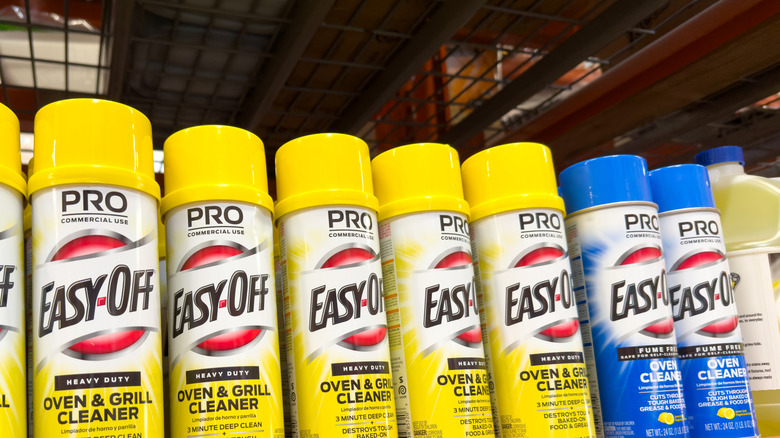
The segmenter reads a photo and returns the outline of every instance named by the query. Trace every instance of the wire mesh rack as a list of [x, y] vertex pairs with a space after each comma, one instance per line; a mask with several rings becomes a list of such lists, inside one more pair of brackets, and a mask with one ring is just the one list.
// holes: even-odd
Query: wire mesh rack
[[262, 120], [259, 129], [272, 142], [279, 143], [299, 136], [328, 130], [331, 125], [368, 84], [415, 34], [440, 6], [439, 2], [380, 1], [376, 2], [355, 2], [354, 7], [346, 7], [340, 2], [334, 9], [343, 9], [338, 12], [332, 10], [321, 24], [305, 54], [298, 61], [292, 73], [273, 102], [266, 118]]
[[0, 99], [17, 114], [23, 131], [31, 131], [35, 112], [44, 105], [60, 99], [76, 97], [105, 96], [110, 65], [110, 41], [112, 29], [112, 3], [108, 1], [91, 1], [66, 0], [61, 2], [39, 2], [31, 4], [30, 0], [6, 2], [0, 9]]
[[[199, 124], [229, 124], [249, 129], [265, 140], [269, 169], [273, 173], [273, 153], [282, 143], [303, 135], [333, 131], [355, 134], [368, 141], [373, 154], [401, 144], [436, 141], [456, 144], [463, 159], [475, 151], [501, 142], [597, 79], [694, 16], [720, 2], [713, 0], [649, 0], [639, 3], [623, 0], [67, 0], [58, 2], [16, 0], [0, 8], [0, 98], [19, 115], [23, 131], [31, 132], [34, 113], [46, 103], [69, 97], [101, 97], [119, 101], [137, 108], [152, 120], [155, 149], [174, 131]], [[663, 153], [664, 139], [657, 141], [651, 154]]]
[[[522, 80], [522, 73], [552, 51], [611, 3], [606, 1], [584, 3], [573, 1], [551, 3], [536, 1], [521, 10], [500, 5], [507, 2], [491, 2], [434, 57], [429, 69], [421, 70], [398, 94], [361, 132], [364, 138], [368, 138], [375, 150], [384, 150], [404, 143], [436, 141], [454, 124], [458, 123], [477, 107], [490, 104], [491, 97], [515, 80]], [[499, 119], [485, 126], [476, 142], [481, 148], [495, 144], [507, 129], [521, 125], [598, 77], [603, 70], [617, 65], [631, 52], [671, 29], [672, 25], [709, 2], [693, 1], [671, 3], [643, 21], [628, 29], [606, 48], [583, 59], [571, 70], [547, 85]], [[428, 88], [423, 93], [442, 97], [435, 101], [414, 98], [416, 91]]]
[[122, 84], [120, 100], [142, 111], [154, 121], [155, 146], [161, 148], [165, 138], [176, 130], [200, 124], [236, 124], [236, 116], [248, 94], [254, 86], [255, 77], [266, 61], [273, 56], [269, 49], [275, 42], [284, 26], [289, 23], [288, 14], [294, 2], [266, 0], [214, 1], [207, 7], [208, 2], [143, 0], [138, 2], [133, 12], [124, 55], [125, 70], [121, 78]]

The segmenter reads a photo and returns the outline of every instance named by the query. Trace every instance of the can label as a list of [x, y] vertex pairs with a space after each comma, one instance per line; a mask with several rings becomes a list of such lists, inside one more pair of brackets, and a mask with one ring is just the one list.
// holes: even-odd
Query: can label
[[163, 408], [161, 362], [160, 307], [157, 247], [157, 202], [149, 195], [113, 186], [56, 186], [37, 192], [33, 198], [33, 319], [35, 390], [34, 412], [36, 436], [85, 437], [106, 434], [140, 434], [144, 436], [163, 436]]
[[290, 437], [292, 433], [290, 418], [291, 418], [290, 405], [289, 366], [287, 356], [287, 337], [284, 312], [285, 312], [283, 288], [282, 268], [280, 254], [278, 246], [275, 246], [274, 253], [274, 267], [275, 291], [277, 303], [277, 323], [280, 328], [278, 333], [279, 353], [281, 376], [283, 412], [283, 418], [286, 437]]
[[595, 437], [590, 396], [579, 325], [576, 301], [571, 281], [571, 272], [561, 212], [549, 209], [530, 209], [493, 215], [473, 223], [475, 245], [478, 253], [479, 266], [487, 320], [487, 347], [492, 365], [492, 375], [497, 395], [501, 432], [503, 438], [550, 436], [563, 437]]
[[728, 260], [732, 275], [734, 293], [739, 313], [739, 323], [744, 343], [746, 364], [750, 381], [750, 385], [753, 391], [768, 391], [780, 389], [780, 315], [778, 311], [780, 300], [780, 247], [762, 249], [736, 251], [727, 253]]
[[478, 250], [475, 241], [475, 230], [473, 226], [470, 226], [470, 234], [472, 254], [472, 266], [474, 271], [477, 300], [477, 306], [479, 311], [480, 323], [480, 327], [482, 332], [483, 346], [485, 353], [486, 367], [493, 424], [493, 434], [497, 437], [501, 437], [501, 429], [500, 416], [498, 410], [498, 402], [489, 345], [486, 338], [488, 328], [486, 311], [485, 310], [485, 298], [482, 287], [480, 267], [478, 257]]
[[465, 215], [449, 212], [431, 212], [397, 217], [380, 224], [380, 238], [393, 377], [397, 400], [396, 404], [400, 437], [423, 436], [439, 437], [460, 436], [494, 437], [486, 363], [484, 353], [471, 252], [469, 226]]
[[284, 437], [276, 307], [272, 257], [272, 233], [271, 214], [266, 210], [249, 204], [234, 202], [199, 202], [180, 207], [169, 212], [166, 229], [169, 297], [168, 314], [169, 324], [171, 407], [171, 428], [173, 436], [200, 436], [207, 434], [228, 432], [259, 437], [280, 438]]
[[297, 427], [296, 436], [313, 438], [370, 436], [380, 438], [397, 436], [397, 431], [392, 383], [376, 216], [372, 210], [356, 207], [307, 208], [283, 216], [280, 223], [282, 265], [286, 273], [285, 300], [290, 306], [289, 324], [292, 344], [288, 358], [294, 371], [291, 381], [291, 396]]
[[0, 217], [0, 416], [0, 436], [22, 437], [27, 435], [27, 410], [26, 367], [25, 290], [23, 250], [22, 201], [21, 195], [8, 189], [0, 188], [0, 205], [3, 205], [3, 213]]
[[587, 350], [592, 348], [600, 396], [600, 411], [603, 422], [603, 432], [606, 437], [641, 436], [688, 436], [689, 432], [675, 335], [671, 300], [668, 292], [665, 263], [661, 247], [660, 225], [656, 207], [651, 204], [635, 204], [596, 209], [567, 217], [566, 225], [572, 259], [584, 269], [580, 279], [574, 278], [575, 290], [581, 288], [586, 291], [586, 300], [580, 304], [588, 309], [580, 311], [581, 322], [588, 325], [592, 341], [585, 344]]
[[[161, 326], [162, 358], [163, 394], [163, 401], [166, 408], [170, 405], [170, 393], [169, 364], [168, 317], [167, 271], [166, 259], [162, 257], [159, 260], [160, 286], [160, 304]], [[166, 436], [170, 436], [170, 414], [164, 415], [164, 426]]]
[[733, 281], [726, 258], [719, 214], [715, 209], [698, 209], [660, 214], [660, 222], [670, 298], [672, 302], [682, 374], [685, 385], [685, 398], [691, 429], [697, 433], [715, 437], [750, 437], [759, 435], [753, 409], [735, 298], [732, 286]]
[[26, 343], [26, 367], [27, 389], [26, 393], [27, 401], [27, 437], [33, 437], [33, 424], [34, 416], [28, 413], [33, 413], [33, 379], [34, 375], [33, 366], [33, 330], [32, 307], [32, 233], [31, 228], [24, 230], [24, 252], [25, 294], [25, 321]]

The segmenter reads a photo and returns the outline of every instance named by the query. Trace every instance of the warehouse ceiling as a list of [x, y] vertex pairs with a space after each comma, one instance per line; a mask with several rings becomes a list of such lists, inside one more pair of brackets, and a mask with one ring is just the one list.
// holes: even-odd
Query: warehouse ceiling
[[729, 144], [744, 145], [749, 169], [767, 176], [780, 176], [780, 100], [780, 3], [775, 0], [376, 0], [80, 0], [55, 1], [13, 0], [0, 3], [0, 99], [19, 115], [23, 130], [31, 131], [34, 112], [47, 103], [67, 97], [99, 97], [113, 99], [138, 108], [151, 119], [158, 150], [173, 131], [199, 124], [230, 124], [254, 131], [266, 142], [271, 172], [275, 148], [298, 136], [329, 131], [353, 133], [367, 140], [374, 154], [398, 145], [428, 141], [446, 142], [458, 148], [462, 159], [487, 146], [515, 141], [539, 141], [551, 146], [559, 169], [582, 158], [614, 153], [637, 153], [648, 158], [651, 167], [687, 161], [701, 148]]

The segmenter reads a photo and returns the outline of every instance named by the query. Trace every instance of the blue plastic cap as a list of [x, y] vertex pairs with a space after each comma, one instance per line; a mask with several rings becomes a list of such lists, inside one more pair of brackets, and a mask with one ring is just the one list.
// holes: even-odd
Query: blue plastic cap
[[650, 172], [649, 177], [653, 201], [659, 206], [659, 213], [676, 210], [692, 208], [715, 208], [715, 204], [706, 167], [695, 164], [684, 164], [661, 168]]
[[570, 214], [587, 208], [620, 202], [653, 202], [647, 177], [647, 165], [645, 160], [641, 157], [633, 155], [613, 155], [587, 160], [573, 165], [561, 172], [560, 179], [561, 189], [565, 204], [566, 211]]
[[697, 154], [693, 157], [696, 163], [705, 166], [728, 162], [739, 162], [739, 164], [744, 165], [744, 157], [742, 148], [738, 146], [723, 146], [704, 151]]

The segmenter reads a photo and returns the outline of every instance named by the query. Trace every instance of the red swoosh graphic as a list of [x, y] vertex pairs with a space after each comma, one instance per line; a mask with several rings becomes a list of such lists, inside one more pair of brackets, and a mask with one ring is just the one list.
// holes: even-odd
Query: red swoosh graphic
[[[124, 331], [96, 336], [68, 347], [72, 351], [87, 355], [94, 355], [115, 353], [129, 347], [139, 340], [144, 334], [144, 330], [126, 330]], [[52, 257], [52, 261], [66, 260], [77, 257], [101, 252], [125, 246], [127, 243], [113, 237], [101, 235], [89, 235], [76, 238], [61, 247]]]
[[661, 250], [655, 247], [645, 247], [637, 250], [631, 254], [622, 261], [620, 265], [627, 265], [632, 264], [639, 263], [656, 259], [662, 256]]
[[231, 246], [223, 245], [214, 245], [198, 250], [188, 258], [182, 266], [181, 271], [185, 271], [193, 268], [224, 259], [238, 255], [243, 252], [239, 249]]
[[534, 250], [524, 256], [516, 263], [515, 267], [520, 267], [531, 266], [542, 263], [547, 261], [557, 259], [565, 254], [557, 247], [542, 247]]
[[[718, 261], [724, 258], [723, 254], [713, 251], [706, 251], [692, 255], [679, 264], [676, 270], [679, 271], [699, 266]], [[738, 325], [738, 317], [731, 317], [706, 326], [699, 330], [701, 332], [712, 335], [723, 335], [734, 331]]]
[[[242, 330], [237, 330], [211, 337], [197, 345], [198, 348], [208, 351], [215, 351], [222, 352], [231, 350], [242, 347], [248, 344], [258, 337], [262, 331], [261, 329], [246, 329]], [[199, 250], [192, 254], [185, 262], [182, 267], [181, 271], [185, 271], [200, 266], [239, 255], [243, 252], [238, 248], [226, 245], [213, 245]]]
[[579, 328], [579, 320], [572, 320], [570, 321], [561, 323], [554, 326], [548, 328], [540, 332], [541, 335], [552, 338], [567, 338], [572, 336], [576, 334]]
[[[442, 269], [467, 265], [472, 264], [472, 258], [466, 251], [456, 251], [446, 256], [435, 265], [434, 269]], [[468, 344], [478, 344], [482, 342], [482, 334], [480, 326], [456, 336], [459, 339]]]
[[676, 270], [679, 271], [695, 267], [717, 261], [724, 257], [719, 253], [711, 251], [706, 251], [695, 254], [689, 257], [679, 264]]
[[[559, 247], [541, 247], [530, 252], [521, 258], [515, 265], [515, 267], [521, 267], [532, 266], [562, 257], [564, 253]], [[579, 326], [578, 320], [563, 321], [544, 330], [538, 334], [548, 338], [563, 339], [570, 337], [577, 333]]]
[[[654, 260], [662, 257], [662, 253], [660, 249], [655, 247], [645, 247], [637, 250], [624, 259], [621, 264], [622, 266]], [[674, 323], [673, 318], [669, 317], [669, 318], [646, 327], [642, 330], [657, 335], [667, 335], [671, 334], [674, 328]]]
[[[323, 263], [321, 269], [331, 268], [333, 267], [349, 265], [369, 260], [375, 256], [369, 251], [362, 248], [348, 248], [334, 254]], [[343, 339], [342, 342], [358, 347], [369, 347], [377, 345], [385, 338], [387, 329], [385, 328], [374, 328], [365, 330]], [[362, 303], [357, 304], [362, 306]]]
[[700, 331], [713, 335], [723, 335], [729, 333], [733, 331], [737, 328], [738, 324], [738, 317], [731, 317], [709, 325], [699, 330]]

